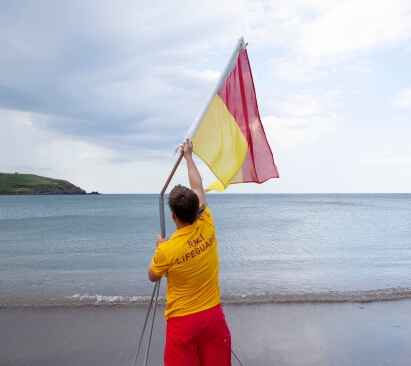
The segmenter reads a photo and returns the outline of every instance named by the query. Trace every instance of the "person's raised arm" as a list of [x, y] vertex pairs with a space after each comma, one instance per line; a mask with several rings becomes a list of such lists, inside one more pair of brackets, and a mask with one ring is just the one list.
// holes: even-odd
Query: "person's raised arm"
[[196, 166], [192, 156], [193, 147], [193, 143], [187, 139], [183, 146], [183, 150], [187, 165], [188, 172], [188, 176], [191, 189], [196, 193], [199, 198], [200, 204], [204, 204], [207, 205], [207, 203], [201, 177], [199, 172]]

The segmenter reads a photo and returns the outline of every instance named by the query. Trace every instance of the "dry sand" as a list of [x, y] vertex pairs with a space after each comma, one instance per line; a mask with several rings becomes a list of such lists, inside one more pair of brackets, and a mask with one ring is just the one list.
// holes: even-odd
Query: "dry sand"
[[[266, 365], [333, 365], [337, 366], [411, 365], [411, 300], [369, 303], [326, 303], [225, 305], [224, 309], [232, 334], [233, 348], [245, 366]], [[28, 308], [0, 309], [0, 366], [46, 365], [132, 366], [147, 309], [130, 306], [96, 307], [91, 306], [76, 308]], [[148, 365], [162, 365], [165, 327], [162, 306], [157, 313]], [[145, 341], [137, 365], [142, 365], [146, 345]], [[233, 357], [233, 366], [238, 364]]]

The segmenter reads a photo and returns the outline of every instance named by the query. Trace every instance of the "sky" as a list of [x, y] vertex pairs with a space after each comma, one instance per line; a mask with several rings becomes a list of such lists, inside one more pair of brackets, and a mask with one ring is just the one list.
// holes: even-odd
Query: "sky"
[[[33, 174], [68, 180], [89, 192], [112, 193], [159, 193], [177, 158], [173, 154], [208, 97], [240, 37], [244, 37], [253, 74], [261, 119], [281, 177], [261, 184], [242, 184], [229, 186], [225, 193], [411, 193], [411, 2], [407, 0], [304, 0], [270, 1], [248, 0], [206, 1], [107, 1], [103, 0], [37, 1], [1, 0], [0, 8], [0, 172]], [[196, 159], [205, 186], [215, 181], [213, 175], [201, 160]], [[187, 184], [186, 169], [182, 162], [171, 184]]]

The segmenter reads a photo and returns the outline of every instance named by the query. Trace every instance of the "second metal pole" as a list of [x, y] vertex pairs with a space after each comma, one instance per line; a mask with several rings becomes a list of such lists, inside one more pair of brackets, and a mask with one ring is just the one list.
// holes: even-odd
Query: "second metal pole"
[[[184, 155], [182, 151], [174, 166], [160, 194], [159, 199], [160, 226], [161, 232], [161, 236], [163, 239], [166, 235], [165, 219], [164, 200], [164, 194], [170, 182], [182, 159]], [[155, 315], [156, 310], [161, 279], [155, 284], [153, 295], [156, 291], [156, 295], [154, 304], [153, 313], [150, 331], [146, 353], [144, 362], [144, 366], [146, 366], [148, 358], [151, 340], [154, 323]], [[144, 335], [144, 329], [143, 332]], [[150, 306], [151, 308], [151, 303]], [[149, 311], [150, 313], [150, 308]], [[147, 316], [148, 318], [148, 313]]]

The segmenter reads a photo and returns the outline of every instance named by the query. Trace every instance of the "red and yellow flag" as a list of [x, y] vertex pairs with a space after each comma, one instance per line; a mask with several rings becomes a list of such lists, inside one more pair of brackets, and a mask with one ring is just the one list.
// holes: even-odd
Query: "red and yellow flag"
[[224, 191], [229, 184], [254, 182], [262, 183], [269, 179], [279, 177], [278, 171], [261, 122], [256, 97], [252, 75], [244, 40], [241, 38], [229, 62], [207, 104], [188, 131], [186, 137], [193, 141], [193, 152], [207, 164], [218, 180], [205, 190]]

